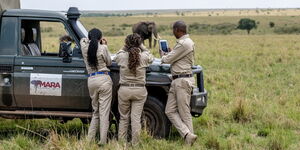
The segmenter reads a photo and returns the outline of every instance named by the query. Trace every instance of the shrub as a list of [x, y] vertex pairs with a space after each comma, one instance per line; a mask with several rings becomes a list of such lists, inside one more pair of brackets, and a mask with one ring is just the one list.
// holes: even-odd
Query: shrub
[[236, 30], [236, 25], [231, 23], [221, 23], [223, 24], [219, 24], [212, 26], [214, 28], [221, 32], [223, 34], [231, 34], [231, 33], [235, 28]]
[[51, 27], [43, 27], [42, 29], [41, 27], [41, 32], [52, 32], [53, 30], [53, 28]]
[[132, 24], [128, 24], [124, 23], [119, 26], [124, 28], [125, 26], [125, 28], [128, 27], [132, 27]]
[[271, 27], [272, 29], [275, 25], [275, 23], [273, 22], [269, 22], [270, 29]]
[[159, 25], [157, 28], [157, 32], [162, 32], [172, 28], [168, 27], [170, 26], [164, 25]]
[[261, 137], [265, 137], [269, 135], [270, 133], [270, 129], [269, 128], [266, 128], [259, 130], [257, 134], [257, 135]]
[[206, 24], [193, 23], [189, 25], [189, 31], [195, 34], [202, 34], [200, 33], [209, 34], [231, 34], [232, 31], [236, 29], [236, 25], [231, 23], [223, 23], [214, 25]]
[[300, 34], [300, 27], [298, 26], [293, 26], [289, 27], [279, 27], [274, 30], [275, 33], [280, 34]]
[[104, 35], [107, 36], [120, 36], [124, 35], [124, 31], [123, 33], [122, 30], [119, 28], [112, 28], [112, 29], [106, 32], [104, 32]]

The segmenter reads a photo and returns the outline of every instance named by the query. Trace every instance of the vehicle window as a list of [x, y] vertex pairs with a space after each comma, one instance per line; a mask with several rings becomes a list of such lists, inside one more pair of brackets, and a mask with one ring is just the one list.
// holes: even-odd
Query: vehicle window
[[69, 33], [67, 31], [64, 25], [60, 22], [40, 22], [41, 34], [41, 38], [42, 52], [46, 54], [48, 53], [57, 54], [59, 55], [59, 51], [60, 45], [62, 42], [68, 42], [72, 43], [71, 45], [71, 49], [73, 49], [76, 45]]
[[27, 56], [43, 56], [62, 57], [63, 55], [61, 51], [60, 53], [60, 45], [63, 43], [69, 43], [67, 44], [72, 46], [70, 46], [70, 50], [71, 52], [76, 45], [76, 44], [68, 32], [63, 23], [59, 22], [44, 21], [28, 20], [24, 20], [23, 22], [22, 20], [21, 30], [21, 34], [22, 50], [21, 54]]

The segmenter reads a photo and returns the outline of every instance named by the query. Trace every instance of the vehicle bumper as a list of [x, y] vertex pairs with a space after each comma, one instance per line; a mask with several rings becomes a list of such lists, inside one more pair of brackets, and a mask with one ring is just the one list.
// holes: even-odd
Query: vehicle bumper
[[207, 105], [207, 92], [204, 88], [204, 92], [199, 92], [199, 90], [197, 87], [195, 90], [194, 88], [193, 94], [192, 94], [190, 103], [191, 111], [192, 116], [197, 117], [201, 116], [201, 115], [203, 111]]

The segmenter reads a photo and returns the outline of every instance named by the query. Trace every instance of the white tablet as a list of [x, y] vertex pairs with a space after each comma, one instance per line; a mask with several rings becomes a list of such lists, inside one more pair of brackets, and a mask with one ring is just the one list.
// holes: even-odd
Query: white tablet
[[159, 40], [160, 51], [161, 50], [164, 52], [168, 52], [169, 51], [168, 48], [168, 44], [167, 40]]

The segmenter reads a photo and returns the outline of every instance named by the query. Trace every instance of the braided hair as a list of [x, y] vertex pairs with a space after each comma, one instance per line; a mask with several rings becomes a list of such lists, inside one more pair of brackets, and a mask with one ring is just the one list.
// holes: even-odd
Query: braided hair
[[125, 52], [126, 50], [129, 54], [128, 67], [131, 73], [134, 73], [132, 74], [136, 75], [136, 70], [137, 68], [140, 64], [140, 45], [142, 44], [142, 40], [139, 34], [134, 33], [127, 36], [125, 40]]
[[99, 29], [95, 28], [91, 29], [88, 33], [88, 37], [90, 41], [88, 49], [87, 56], [88, 64], [89, 64], [91, 68], [96, 69], [98, 65], [97, 53], [99, 40], [102, 38], [102, 33]]

